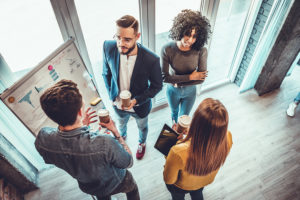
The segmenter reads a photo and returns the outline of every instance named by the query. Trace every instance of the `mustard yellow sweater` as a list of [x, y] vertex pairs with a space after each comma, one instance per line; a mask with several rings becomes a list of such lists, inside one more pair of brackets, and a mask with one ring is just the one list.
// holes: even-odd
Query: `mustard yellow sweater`
[[[178, 187], [184, 190], [196, 190], [201, 188], [213, 182], [214, 179], [219, 169], [216, 170], [205, 176], [198, 176], [189, 174], [188, 172], [184, 170], [186, 165], [186, 163], [188, 156], [188, 149], [190, 145], [190, 141], [186, 141], [188, 142], [178, 144], [173, 146], [170, 151], [166, 159], [166, 163], [164, 169], [163, 176], [164, 174], [164, 180], [166, 184], [173, 184]], [[227, 135], [227, 139], [230, 147], [231, 149], [232, 143], [232, 136], [230, 132], [228, 130]]]

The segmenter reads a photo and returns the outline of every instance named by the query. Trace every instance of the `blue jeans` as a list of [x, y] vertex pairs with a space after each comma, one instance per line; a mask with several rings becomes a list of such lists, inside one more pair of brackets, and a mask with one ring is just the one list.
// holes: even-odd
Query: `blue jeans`
[[121, 134], [122, 137], [127, 136], [127, 124], [130, 117], [131, 116], [135, 118], [139, 131], [139, 143], [145, 143], [147, 137], [148, 131], [148, 116], [141, 118], [135, 113], [122, 110], [119, 109], [115, 106], [113, 106], [114, 109], [118, 117], [119, 125], [119, 130]]
[[299, 103], [300, 103], [300, 91], [294, 100], [294, 102]]
[[194, 190], [190, 191], [188, 190], [184, 190], [175, 186], [176, 185], [170, 185], [166, 184], [167, 188], [171, 194], [172, 198], [172, 200], [184, 200], [185, 194], [188, 193], [190, 194], [192, 200], [203, 200], [203, 193], [202, 195], [203, 188], [197, 189], [199, 190]]
[[172, 118], [177, 124], [178, 116], [185, 115], [189, 115], [190, 112], [194, 104], [196, 96], [196, 86], [194, 85], [189, 86], [177, 87], [177, 88], [170, 84], [168, 84], [166, 92], [169, 105], [171, 109], [171, 114]]

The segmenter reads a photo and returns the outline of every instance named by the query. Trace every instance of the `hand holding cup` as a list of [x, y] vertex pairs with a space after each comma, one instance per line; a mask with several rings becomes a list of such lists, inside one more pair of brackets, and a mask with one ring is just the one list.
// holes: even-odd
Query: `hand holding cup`
[[181, 133], [186, 134], [189, 127], [192, 119], [187, 115], [183, 115], [179, 117], [177, 127], [176, 125], [177, 132], [181, 134]]
[[120, 96], [120, 98], [122, 102], [122, 108], [126, 108], [130, 107], [131, 103], [131, 95], [130, 91], [126, 90], [122, 90], [124, 91], [121, 91]]

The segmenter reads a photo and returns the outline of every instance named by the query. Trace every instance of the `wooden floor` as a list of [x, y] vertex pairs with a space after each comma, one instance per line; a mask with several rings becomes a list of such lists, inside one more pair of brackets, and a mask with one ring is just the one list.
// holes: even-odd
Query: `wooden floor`
[[[281, 88], [269, 94], [259, 97], [254, 90], [242, 94], [238, 94], [238, 86], [231, 84], [202, 94], [197, 98], [193, 111], [204, 98], [211, 97], [220, 99], [228, 109], [230, 120], [229, 126], [233, 136], [234, 143], [228, 158], [216, 177], [215, 181], [204, 189], [204, 199], [209, 200], [225, 199], [230, 200], [300, 200], [300, 106], [294, 118], [287, 117], [285, 112], [288, 105], [300, 90], [300, 68], [296, 67], [292, 75], [284, 80]], [[155, 142], [160, 130], [165, 122], [170, 123], [170, 108], [165, 108], [150, 114], [149, 123], [150, 128], [147, 143], [147, 150], [144, 159], [140, 161], [135, 160], [134, 165], [130, 170], [137, 182], [142, 200], [166, 200], [172, 199], [164, 184], [162, 175], [165, 158], [153, 148]], [[25, 195], [25, 200], [67, 200], [80, 199], [84, 200], [93, 199], [88, 195], [84, 194], [78, 189], [77, 182], [64, 172], [56, 168], [40, 172], [40, 189]], [[130, 120], [129, 125], [128, 143], [132, 151], [136, 152], [138, 136], [137, 128], [134, 120]], [[117, 194], [115, 198], [121, 200], [126, 199], [125, 194]], [[188, 194], [185, 199], [190, 199]]]

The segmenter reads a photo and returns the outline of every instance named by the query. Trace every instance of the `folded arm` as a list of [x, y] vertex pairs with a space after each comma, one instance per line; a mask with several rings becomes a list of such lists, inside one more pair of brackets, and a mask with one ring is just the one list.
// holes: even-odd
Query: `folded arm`
[[178, 83], [181, 84], [186, 85], [190, 85], [199, 84], [203, 82], [207, 76], [207, 52], [206, 48], [204, 48], [200, 51], [197, 70], [190, 74], [180, 75], [176, 75], [176, 73], [174, 69], [170, 68], [170, 63], [172, 63], [168, 54], [164, 48], [161, 53], [162, 73], [162, 77], [164, 82], [174, 84]]

